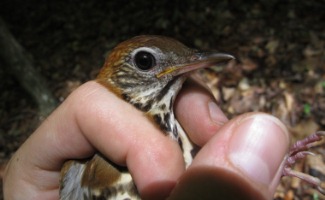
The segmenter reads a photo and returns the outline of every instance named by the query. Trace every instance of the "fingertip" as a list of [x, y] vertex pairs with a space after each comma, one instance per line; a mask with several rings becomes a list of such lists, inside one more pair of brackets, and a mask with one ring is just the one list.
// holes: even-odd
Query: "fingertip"
[[199, 146], [203, 146], [206, 142], [210, 140], [213, 135], [219, 130], [222, 125], [228, 121], [227, 117], [225, 115], [217, 105], [214, 98], [210, 92], [205, 88], [198, 84], [193, 81], [188, 81], [190, 82], [185, 83], [176, 101], [175, 106], [175, 110], [177, 118], [180, 123], [193, 142]]
[[200, 151], [193, 162], [192, 167], [207, 166], [223, 169], [225, 172], [229, 171], [233, 172], [243, 179], [252, 187], [256, 190], [260, 190], [266, 195], [271, 198], [281, 177], [281, 173], [282, 163], [287, 153], [289, 145], [289, 134], [287, 130], [280, 120], [270, 115], [262, 113], [248, 113], [237, 117], [225, 124], [218, 132]]
[[[241, 132], [242, 135], [232, 139], [232, 143], [229, 148], [229, 158], [234, 165], [251, 183], [258, 186], [261, 185], [266, 188], [271, 199], [274, 193], [282, 175], [283, 162], [288, 152], [290, 141], [290, 135], [285, 125], [277, 118], [271, 115], [263, 113], [252, 113], [240, 121], [237, 129], [234, 134]], [[241, 139], [241, 136], [243, 136], [242, 146], [240, 147], [237, 142]], [[247, 161], [243, 162], [244, 158]]]
[[182, 153], [177, 143], [169, 138], [162, 134], [160, 135], [152, 135], [151, 138], [145, 141], [139, 141], [137, 146], [133, 146], [128, 154], [127, 160], [127, 164], [132, 175], [136, 183], [138, 189], [141, 195], [145, 199], [164, 199], [170, 192], [185, 169], [185, 165], [183, 160]]
[[288, 151], [289, 143], [289, 133], [283, 124], [276, 118], [270, 115], [261, 113], [256, 113], [258, 114], [249, 115], [239, 121], [237, 127], [235, 127], [229, 143], [228, 154], [230, 162], [241, 172], [252, 181], [256, 182], [256, 183], [265, 185], [272, 193], [279, 180], [279, 174], [282, 162]]

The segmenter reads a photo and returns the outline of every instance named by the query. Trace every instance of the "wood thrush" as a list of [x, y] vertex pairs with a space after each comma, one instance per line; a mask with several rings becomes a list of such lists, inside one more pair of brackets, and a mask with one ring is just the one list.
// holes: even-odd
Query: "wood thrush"
[[[177, 141], [183, 152], [185, 163], [187, 167], [192, 161], [195, 151], [195, 147], [189, 139], [182, 128], [177, 121], [174, 115], [173, 104], [177, 94], [186, 78], [185, 74], [196, 69], [208, 67], [234, 59], [231, 55], [212, 52], [199, 52], [189, 48], [174, 39], [158, 36], [138, 36], [119, 44], [110, 54], [97, 78], [97, 80], [117, 95], [147, 114], [161, 129], [164, 133], [172, 139]], [[136, 188], [129, 173], [123, 168], [115, 165], [105, 160], [101, 155], [97, 154], [90, 159], [83, 161], [67, 161], [62, 169], [62, 175], [60, 195], [62, 199], [140, 199]]]
[[[137, 108], [146, 113], [149, 118], [158, 125], [165, 134], [173, 140], [177, 141], [182, 151], [186, 166], [190, 165], [197, 149], [187, 136], [175, 117], [173, 109], [174, 101], [186, 78], [186, 74], [194, 70], [220, 64], [235, 58], [231, 55], [213, 52], [201, 52], [188, 48], [181, 43], [173, 39], [159, 36], [138, 36], [119, 44], [109, 55], [102, 69], [97, 78], [97, 81], [102, 84], [117, 95]], [[60, 198], [63, 200], [102, 199], [141, 199], [139, 194], [130, 174], [127, 169], [116, 165], [107, 160], [98, 153], [91, 158], [84, 160], [71, 160], [66, 162], [61, 171], [61, 179]], [[320, 138], [319, 134], [314, 134], [314, 137], [307, 139], [303, 145], [297, 145], [294, 151], [288, 156], [294, 161], [298, 158], [297, 153], [306, 145]], [[296, 175], [290, 168], [289, 161], [284, 171], [284, 175]], [[306, 179], [311, 178], [307, 175]]]

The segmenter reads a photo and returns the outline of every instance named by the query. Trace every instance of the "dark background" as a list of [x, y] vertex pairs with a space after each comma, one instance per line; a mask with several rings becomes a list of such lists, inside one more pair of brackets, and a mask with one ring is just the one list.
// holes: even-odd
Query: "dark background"
[[[104, 61], [106, 55], [116, 44], [131, 37], [142, 34], [153, 34], [164, 35], [176, 38], [191, 47], [203, 49], [215, 49], [236, 55], [237, 61], [226, 68], [224, 72], [217, 74], [213, 69], [201, 73], [202, 77], [208, 81], [221, 106], [229, 117], [245, 112], [258, 110], [274, 114], [286, 123], [292, 133], [293, 140], [303, 137], [319, 129], [325, 130], [325, 1], [262, 0], [254, 1], [225, 0], [219, 1], [161, 1], [157, 2], [120, 0], [116, 1], [81, 1], [71, 0], [61, 1], [29, 0], [25, 1], [15, 0], [1, 0], [0, 5], [0, 15], [11, 32], [28, 53], [35, 67], [44, 77], [50, 90], [58, 101], [63, 101], [71, 91], [83, 83], [95, 77]], [[5, 163], [12, 154], [40, 123], [37, 106], [31, 97], [19, 84], [15, 77], [2, 66], [0, 70], [0, 163]], [[304, 184], [291, 179], [284, 179], [274, 199], [313, 199], [317, 193]], [[307, 173], [315, 173], [315, 169], [324, 168], [324, 144], [320, 143], [315, 151], [323, 156], [318, 164], [308, 164], [308, 160], [294, 167]], [[316, 175], [325, 180], [325, 174], [317, 170]], [[318, 199], [325, 199], [321, 195]]]

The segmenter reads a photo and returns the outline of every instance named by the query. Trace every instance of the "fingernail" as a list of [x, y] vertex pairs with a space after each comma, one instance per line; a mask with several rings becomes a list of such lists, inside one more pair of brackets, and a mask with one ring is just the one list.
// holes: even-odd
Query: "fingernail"
[[220, 109], [215, 102], [211, 101], [208, 104], [209, 110], [211, 121], [215, 122], [216, 123], [224, 122], [224, 123], [228, 120], [227, 118]]
[[271, 184], [276, 174], [285, 154], [286, 154], [289, 142], [289, 137], [286, 129], [278, 119], [269, 115], [263, 114], [259, 114], [250, 116], [240, 121], [238, 125], [235, 129], [232, 136], [229, 147], [229, 158], [233, 165], [249, 178], [255, 182], [267, 185]]

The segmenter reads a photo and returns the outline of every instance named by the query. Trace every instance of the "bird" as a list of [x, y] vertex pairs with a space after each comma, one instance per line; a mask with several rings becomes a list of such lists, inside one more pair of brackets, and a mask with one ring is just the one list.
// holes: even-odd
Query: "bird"
[[[175, 116], [173, 108], [175, 99], [184, 82], [192, 72], [196, 70], [213, 66], [225, 66], [225, 63], [235, 59], [233, 55], [211, 51], [200, 51], [188, 47], [176, 40], [165, 36], [149, 35], [143, 35], [134, 37], [119, 44], [114, 48], [108, 56], [96, 80], [119, 97], [143, 112], [161, 129], [164, 134], [172, 140], [176, 141], [183, 153], [183, 156], [186, 167], [190, 165], [196, 153], [200, 149], [189, 138]], [[60, 200], [90, 200], [94, 199], [117, 200], [140, 200], [141, 197], [127, 168], [119, 166], [107, 159], [98, 152], [89, 159], [77, 160], [69, 160], [65, 162], [61, 170], [60, 189]], [[292, 165], [298, 160], [306, 156], [310, 152], [304, 151], [314, 142], [320, 140], [325, 134], [325, 132], [320, 131], [294, 144], [288, 153], [283, 166], [282, 173], [283, 176], [295, 176], [304, 180], [317, 187], [320, 192], [324, 192], [320, 185], [319, 179], [306, 174], [302, 174], [291, 169]]]
[[[132, 38], [121, 43], [114, 48], [108, 56], [96, 80], [118, 96], [145, 113], [163, 131], [165, 135], [178, 143], [183, 153], [184, 161], [187, 168], [190, 165], [198, 148], [190, 140], [176, 118], [173, 109], [174, 102], [176, 97], [188, 75], [195, 70], [216, 65], [222, 66], [229, 61], [234, 59], [233, 55], [213, 51], [209, 52], [202, 52], [188, 47], [176, 40], [168, 37], [152, 35], [143, 35]], [[60, 193], [60, 200], [105, 199], [116, 200], [141, 199], [130, 174], [126, 168], [118, 166], [108, 160], [97, 152], [92, 158], [84, 160], [70, 160], [65, 163], [61, 170]]]

